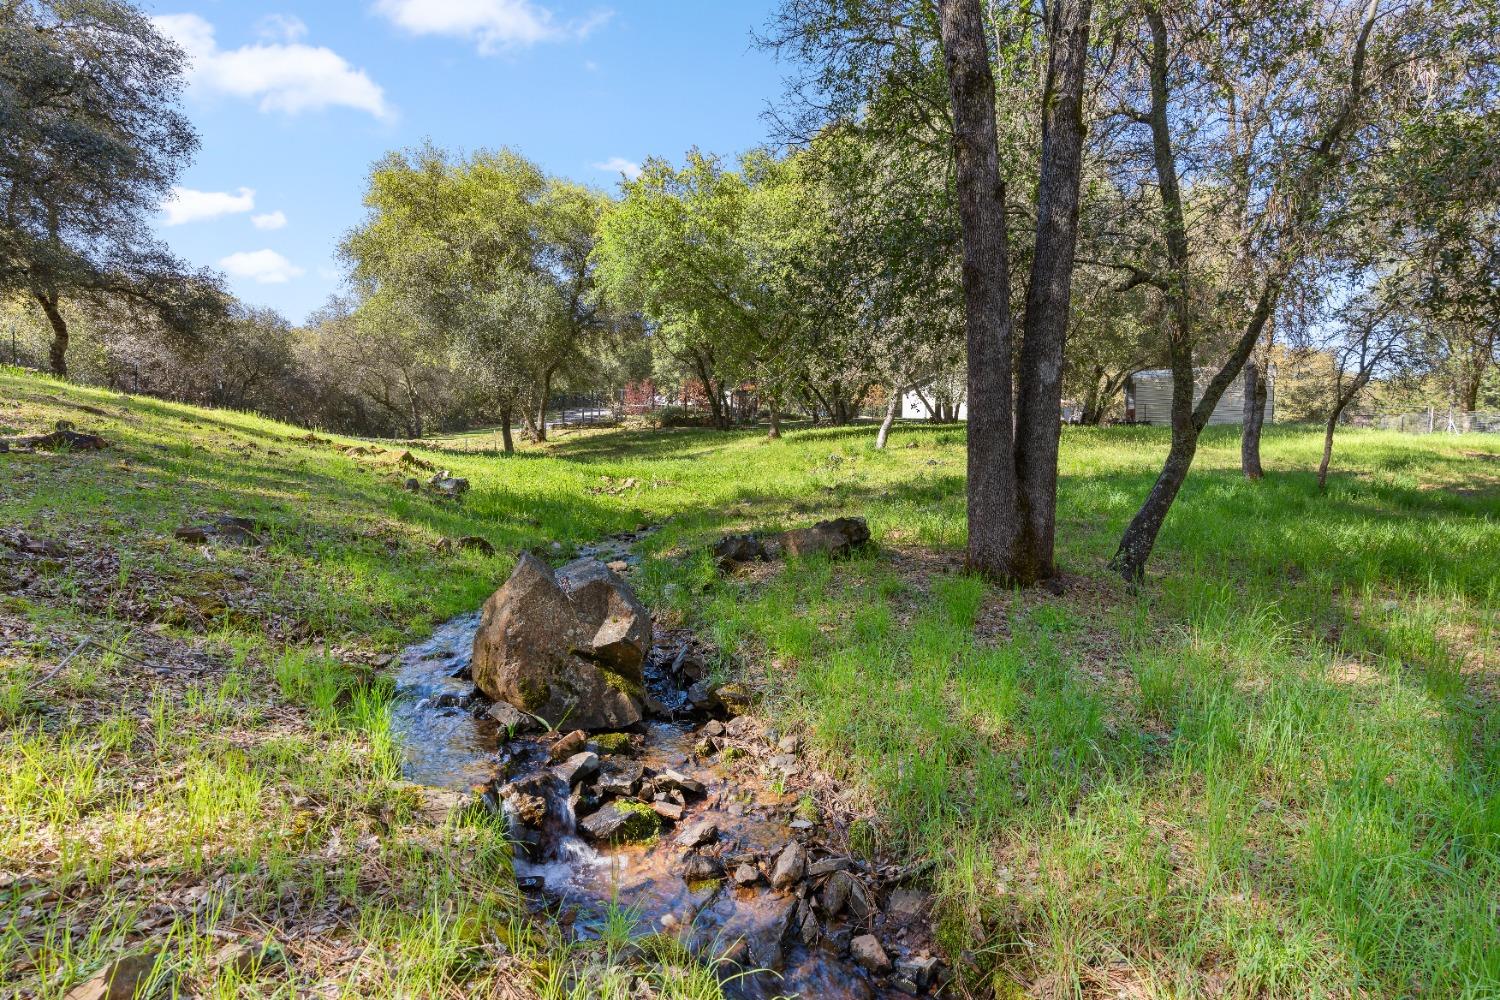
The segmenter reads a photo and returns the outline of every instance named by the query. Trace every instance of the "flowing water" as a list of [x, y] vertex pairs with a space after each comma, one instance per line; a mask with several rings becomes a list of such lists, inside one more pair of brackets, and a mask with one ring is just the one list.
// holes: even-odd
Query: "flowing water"
[[[703, 795], [688, 796], [684, 818], [648, 844], [592, 845], [578, 836], [576, 811], [586, 813], [600, 804], [547, 772], [547, 737], [511, 738], [482, 712], [488, 704], [476, 696], [466, 671], [480, 615], [471, 612], [443, 624], [426, 641], [407, 648], [400, 659], [396, 724], [406, 743], [406, 776], [428, 786], [467, 790], [525, 779], [547, 802], [545, 830], [524, 831], [507, 802], [518, 841], [515, 869], [522, 885], [543, 896], [579, 938], [594, 938], [612, 905], [626, 907], [636, 916], [638, 933], [659, 932], [676, 936], [705, 959], [730, 958], [721, 966], [727, 978], [742, 969], [781, 970], [737, 977], [725, 984], [729, 995], [750, 998], [789, 996], [838, 999], [905, 996], [857, 966], [847, 956], [850, 936], [864, 933], [871, 920], [854, 927], [848, 915], [819, 921], [817, 934], [799, 935], [799, 918], [810, 911], [793, 893], [773, 891], [766, 881], [776, 854], [807, 822], [798, 818], [798, 797], [768, 783], [744, 756], [727, 763], [694, 753], [702, 735], [690, 719], [653, 719], [642, 725], [630, 755], [605, 757], [605, 767], [644, 767], [648, 774], [670, 769], [703, 785]], [[678, 831], [705, 818], [718, 825], [717, 841], [702, 850], [722, 865], [725, 878], [685, 881], [686, 850], [673, 842]], [[927, 931], [915, 915], [891, 912], [871, 917], [892, 960], [926, 951]], [[647, 668], [648, 686], [661, 703], [681, 706], [683, 699], [665, 670], [676, 652], [675, 639], [660, 632]], [[762, 877], [747, 887], [729, 877], [744, 863], [757, 864]], [[814, 862], [825, 854], [814, 844], [809, 855]]]

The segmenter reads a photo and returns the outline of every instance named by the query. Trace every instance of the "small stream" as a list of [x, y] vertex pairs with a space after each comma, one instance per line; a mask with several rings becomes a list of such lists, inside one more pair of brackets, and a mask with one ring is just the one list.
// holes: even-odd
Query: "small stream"
[[[754, 1000], [785, 996], [847, 1000], [907, 996], [916, 977], [907, 966], [874, 976], [849, 958], [851, 939], [870, 930], [878, 934], [892, 962], [924, 958], [931, 950], [924, 912], [894, 903], [914, 896], [910, 891], [857, 920], [849, 911], [833, 916], [813, 903], [823, 898], [813, 877], [778, 892], [768, 884], [777, 855], [793, 837], [805, 842], [810, 870], [824, 874], [839, 867], [876, 885], [875, 872], [820, 847], [797, 794], [767, 781], [755, 759], [775, 752], [754, 719], [719, 720], [685, 715], [682, 678], [670, 675], [685, 641], [681, 633], [657, 632], [646, 670], [648, 688], [668, 717], [652, 717], [637, 727], [627, 751], [604, 754], [599, 778], [572, 789], [549, 769], [548, 749], [556, 734], [510, 738], [484, 713], [488, 705], [466, 676], [479, 613], [459, 615], [401, 654], [395, 722], [406, 743], [406, 777], [427, 786], [464, 790], [522, 785], [547, 803], [542, 828], [522, 826], [509, 799], [503, 800], [518, 842], [515, 870], [520, 884], [547, 903], [577, 938], [595, 938], [613, 900], [635, 912], [638, 933], [658, 932], [675, 936], [705, 959], [729, 957], [720, 967], [729, 995]], [[603, 781], [636, 781], [663, 774], [681, 778], [692, 793], [673, 792], [666, 810], [683, 809], [680, 821], [664, 823], [659, 837], [645, 844], [592, 843], [579, 836], [578, 821], [604, 804]], [[717, 836], [692, 850], [675, 842], [682, 832], [704, 820], [717, 826]], [[634, 561], [627, 548], [639, 535], [619, 536], [591, 552], [601, 559]], [[743, 969], [780, 971], [738, 976]]]

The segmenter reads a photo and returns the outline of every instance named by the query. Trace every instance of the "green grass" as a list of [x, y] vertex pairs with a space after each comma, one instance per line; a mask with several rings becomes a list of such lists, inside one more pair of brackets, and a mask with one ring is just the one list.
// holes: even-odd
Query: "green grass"
[[[1158, 428], [1066, 429], [1058, 531], [1068, 593], [1006, 593], [963, 575], [963, 429], [899, 426], [886, 453], [872, 450], [873, 427], [796, 429], [776, 443], [755, 432], [581, 431], [506, 457], [484, 433], [427, 441], [413, 451], [474, 484], [461, 503], [405, 492], [395, 454], [356, 456], [266, 419], [121, 396], [0, 370], [0, 425], [27, 432], [66, 418], [112, 441], [103, 454], [0, 456], [0, 529], [67, 544], [64, 554], [30, 560], [0, 595], [0, 987], [55, 998], [125, 948], [151, 948], [183, 988], [214, 996], [473, 994], [518, 983], [545, 996], [717, 997], [711, 971], [659, 942], [627, 952], [616, 938], [582, 949], [519, 917], [502, 832], [479, 817], [437, 828], [420, 822], [388, 725], [391, 690], [377, 659], [490, 594], [525, 547], [559, 558], [600, 535], [659, 521], [638, 586], [660, 616], [693, 624], [721, 650], [716, 670], [760, 685], [782, 728], [803, 731], [811, 754], [864, 798], [868, 818], [849, 829], [851, 849], [931, 858], [941, 936], [975, 996], [1500, 996], [1500, 745], [1496, 725], [1496, 605], [1500, 542], [1500, 440], [1353, 432], [1340, 435], [1328, 495], [1314, 488], [1318, 435], [1300, 427], [1267, 430], [1264, 483], [1240, 479], [1233, 433], [1213, 428], [1163, 533], [1148, 587], [1129, 595], [1102, 568], [1167, 447]], [[843, 512], [867, 515], [878, 547], [846, 564], [814, 560], [721, 579], [703, 549], [724, 531], [796, 525]], [[270, 527], [265, 550], [184, 545], [170, 532], [198, 512], [250, 515]], [[249, 972], [214, 962], [221, 941], [271, 939], [283, 950]], [[498, 555], [438, 555], [436, 541], [474, 533], [492, 541]], [[97, 640], [55, 677], [42, 676], [86, 635]]]

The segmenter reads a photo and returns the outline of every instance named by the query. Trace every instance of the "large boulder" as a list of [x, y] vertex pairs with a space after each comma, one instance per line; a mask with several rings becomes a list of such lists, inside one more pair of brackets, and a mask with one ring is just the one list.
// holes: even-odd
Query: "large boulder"
[[587, 730], [624, 728], [641, 721], [643, 695], [640, 667], [650, 643], [650, 617], [623, 581], [601, 564], [594, 568], [571, 563], [562, 582], [549, 566], [531, 554], [522, 554], [510, 578], [485, 604], [473, 647], [472, 672], [474, 683], [490, 698], [508, 703], [547, 722]]
[[556, 574], [559, 583], [570, 599], [582, 623], [594, 631], [589, 643], [592, 658], [613, 670], [638, 682], [642, 681], [642, 666], [651, 646], [652, 624], [650, 615], [627, 584], [610, 568], [598, 560], [582, 558], [564, 565]]

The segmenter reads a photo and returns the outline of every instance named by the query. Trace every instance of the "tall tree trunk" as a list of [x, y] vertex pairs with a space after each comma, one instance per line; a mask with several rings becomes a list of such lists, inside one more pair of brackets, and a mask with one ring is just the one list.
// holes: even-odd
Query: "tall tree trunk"
[[404, 385], [408, 401], [408, 428], [411, 437], [420, 439], [423, 435], [423, 423], [420, 412], [419, 396], [409, 379], [403, 378]]
[[504, 452], [509, 453], [514, 453], [514, 444], [512, 434], [513, 406], [508, 403], [501, 408], [501, 430]]
[[555, 370], [555, 367], [548, 366], [543, 373], [540, 390], [540, 397], [537, 403], [537, 414], [534, 429], [537, 441], [544, 443], [547, 439], [546, 410], [550, 398], [551, 386]]
[[50, 367], [52, 374], [65, 378], [68, 374], [66, 355], [69, 345], [70, 334], [66, 320], [60, 310], [58, 293], [54, 291], [32, 293], [43, 310], [53, 331], [53, 337], [49, 346]]
[[1064, 346], [1068, 327], [1078, 225], [1084, 132], [1082, 102], [1092, 0], [1055, 0], [1049, 34], [1050, 53], [1044, 96], [1035, 248], [1026, 301], [1017, 396], [1015, 454], [1018, 504], [1021, 530], [1009, 573], [1026, 582], [1053, 577]]
[[770, 402], [768, 406], [769, 424], [768, 439], [777, 439], [781, 438], [780, 418], [779, 406], [774, 402]]
[[1339, 411], [1332, 412], [1326, 422], [1322, 453], [1321, 459], [1317, 475], [1317, 485], [1320, 493], [1325, 492], [1328, 473], [1331, 462], [1335, 430], [1339, 415]]
[[889, 435], [901, 405], [900, 386], [892, 385], [890, 389], [889, 396], [884, 416], [878, 431], [875, 446], [876, 450], [882, 450], [886, 447]]
[[1267, 387], [1258, 365], [1253, 360], [1246, 363], [1244, 370], [1245, 385], [1241, 440], [1241, 454], [1242, 472], [1249, 480], [1261, 480], [1264, 475], [1260, 454], [1260, 443], [1267, 399]]
[[1101, 384], [1104, 379], [1105, 373], [1102, 365], [1096, 365], [1084, 401], [1080, 417], [1080, 423], [1087, 426], [1096, 426], [1102, 418], [1104, 390]]
[[1168, 346], [1172, 373], [1171, 442], [1168, 457], [1147, 498], [1126, 529], [1109, 566], [1132, 585], [1143, 579], [1157, 536], [1191, 466], [1201, 431], [1229, 384], [1238, 376], [1258, 341], [1279, 294], [1279, 280], [1267, 277], [1246, 328], [1224, 365], [1209, 382], [1195, 407], [1193, 399], [1196, 389], [1188, 280], [1189, 253], [1183, 204], [1169, 124], [1168, 61], [1167, 27], [1159, 9], [1151, 8], [1146, 15], [1151, 30], [1150, 63], [1151, 110], [1148, 117], [1153, 139], [1154, 166], [1164, 217], [1164, 232], [1169, 270], [1165, 293], [1169, 318]]
[[528, 436], [534, 441], [538, 441], [542, 440], [538, 435], [538, 431], [534, 420], [534, 416], [531, 408], [523, 397], [521, 400], [521, 409], [523, 420], [526, 425]]
[[962, 268], [967, 346], [967, 395], [970, 417], [967, 438], [967, 479], [968, 567], [975, 572], [1006, 582], [1012, 580], [1012, 551], [1021, 529], [1017, 509], [1012, 404], [1012, 326], [1009, 293], [1009, 266], [1003, 186], [999, 178], [994, 89], [980, 0], [940, 0], [939, 19], [953, 120], [958, 206], [963, 235]]

